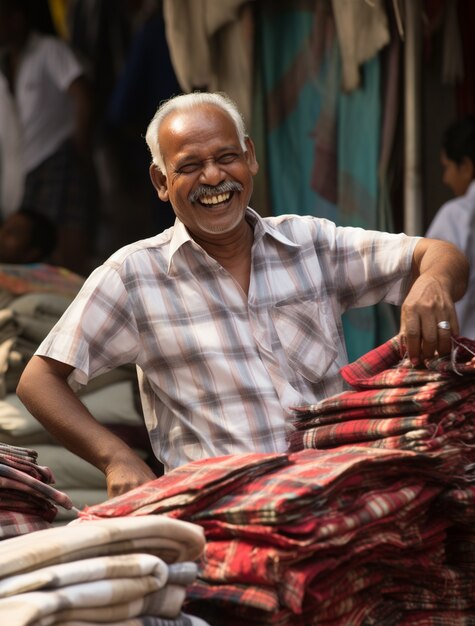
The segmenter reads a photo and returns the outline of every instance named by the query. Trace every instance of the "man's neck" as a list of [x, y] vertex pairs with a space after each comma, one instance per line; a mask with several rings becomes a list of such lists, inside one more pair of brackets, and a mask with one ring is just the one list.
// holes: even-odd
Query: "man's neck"
[[251, 261], [251, 252], [254, 236], [253, 230], [251, 226], [247, 221], [243, 221], [241, 226], [227, 235], [223, 235], [218, 239], [203, 240], [198, 238], [193, 237], [198, 244], [225, 269], [229, 272], [238, 283], [247, 295], [250, 281]]

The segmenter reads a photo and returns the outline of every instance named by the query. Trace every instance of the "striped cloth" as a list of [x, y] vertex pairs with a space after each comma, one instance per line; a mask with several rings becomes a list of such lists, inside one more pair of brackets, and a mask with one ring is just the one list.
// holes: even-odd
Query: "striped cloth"
[[401, 357], [401, 344], [397, 336], [341, 370], [342, 377], [355, 389], [326, 399], [314, 405], [300, 406], [295, 407], [294, 431], [288, 436], [291, 451], [306, 448], [330, 448], [343, 445], [354, 444], [392, 449], [410, 449], [422, 452], [438, 452], [448, 445], [463, 447], [472, 445], [475, 440], [475, 429], [473, 423], [475, 411], [475, 342], [464, 338], [454, 339], [454, 347], [451, 357], [429, 359], [422, 368], [415, 368], [405, 359]]
[[[188, 590], [185, 611], [198, 615], [217, 626], [267, 625], [290, 626], [409, 626], [411, 618], [422, 626], [467, 626], [475, 623], [475, 604], [474, 451], [470, 444], [473, 431], [471, 378], [473, 370], [470, 353], [459, 350], [452, 360], [435, 359], [421, 369], [409, 368], [401, 357], [399, 341], [393, 340], [345, 372], [359, 388], [296, 410], [296, 433], [305, 434], [307, 425], [323, 445], [278, 455], [239, 455], [199, 461], [185, 466], [117, 498], [79, 512], [82, 521], [123, 514], [138, 517], [155, 511], [202, 525], [207, 540], [200, 562], [199, 577]], [[424, 451], [399, 448], [402, 439], [423, 445]], [[376, 448], [373, 444], [391, 440], [395, 446]], [[393, 412], [381, 411], [381, 402]]]
[[67, 510], [73, 509], [73, 503], [68, 495], [54, 487], [55, 478], [50, 468], [38, 464], [36, 451], [26, 448], [0, 443], [0, 540], [9, 538], [35, 531], [49, 528], [57, 515], [59, 506]]

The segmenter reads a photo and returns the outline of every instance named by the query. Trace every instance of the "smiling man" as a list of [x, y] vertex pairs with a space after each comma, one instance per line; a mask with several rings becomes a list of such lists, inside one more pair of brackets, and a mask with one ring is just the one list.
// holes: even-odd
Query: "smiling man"
[[463, 296], [469, 267], [465, 258], [451, 243], [338, 226], [324, 219], [291, 215], [263, 218], [249, 206], [257, 164], [253, 142], [246, 134], [241, 117], [234, 104], [223, 94], [197, 93], [174, 97], [159, 108], [145, 135], [152, 157], [150, 176], [161, 200], [170, 200], [176, 214], [175, 226], [154, 237], [124, 246], [91, 274], [77, 298], [31, 359], [21, 379], [17, 393], [31, 413], [64, 445], [102, 470], [107, 477], [109, 495], [117, 495], [155, 477], [127, 445], [101, 426], [81, 403], [73, 390], [105, 371], [127, 363], [136, 364], [145, 418], [154, 451], [167, 470], [200, 458], [248, 452], [285, 452], [292, 405], [315, 402], [344, 389], [339, 370], [347, 361], [341, 317], [347, 308], [370, 305], [382, 300], [402, 306], [401, 329], [412, 361], [450, 351], [451, 333], [459, 332], [453, 301]]

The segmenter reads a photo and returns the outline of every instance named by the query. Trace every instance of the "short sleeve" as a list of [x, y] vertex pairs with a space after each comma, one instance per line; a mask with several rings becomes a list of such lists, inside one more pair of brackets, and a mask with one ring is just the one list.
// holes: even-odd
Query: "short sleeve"
[[139, 351], [139, 341], [137, 328], [127, 292], [118, 271], [110, 267], [102, 266], [92, 273], [85, 283], [77, 296], [38, 348], [36, 354], [54, 359], [73, 366], [75, 370], [70, 381], [83, 385], [98, 375], [122, 365], [135, 362]]

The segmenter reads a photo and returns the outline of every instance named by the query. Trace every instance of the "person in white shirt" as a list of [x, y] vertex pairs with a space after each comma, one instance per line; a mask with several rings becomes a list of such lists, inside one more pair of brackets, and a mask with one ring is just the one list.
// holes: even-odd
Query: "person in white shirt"
[[468, 257], [471, 268], [469, 283], [465, 296], [456, 303], [456, 307], [461, 335], [470, 339], [475, 339], [475, 116], [469, 116], [454, 123], [447, 128], [443, 136], [442, 143], [441, 159], [443, 170], [442, 180], [452, 191], [455, 197], [441, 206], [433, 219], [426, 233], [427, 237], [444, 240], [453, 243]]
[[94, 100], [84, 68], [70, 47], [59, 37], [37, 33], [31, 18], [34, 0], [0, 0], [0, 94], [2, 98], [10, 98], [16, 112], [21, 140], [21, 153], [18, 166], [24, 169], [24, 192], [19, 204], [34, 207], [55, 223], [58, 231], [58, 244], [53, 258], [54, 262], [79, 273], [88, 272], [87, 257], [92, 254], [91, 242], [96, 216], [97, 184], [92, 156]]

